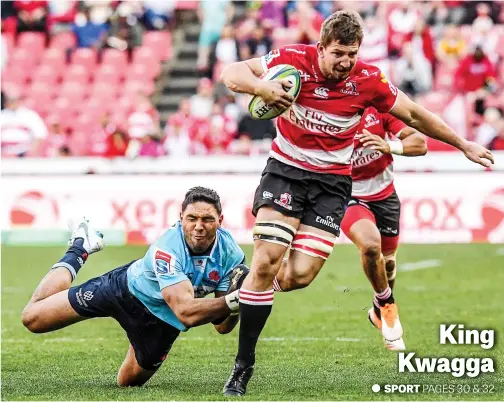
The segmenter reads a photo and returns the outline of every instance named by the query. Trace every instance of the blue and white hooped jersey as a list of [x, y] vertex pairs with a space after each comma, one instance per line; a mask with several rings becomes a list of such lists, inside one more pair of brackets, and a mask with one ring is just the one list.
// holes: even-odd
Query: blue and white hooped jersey
[[161, 295], [162, 289], [188, 279], [193, 285], [195, 297], [203, 297], [216, 291], [228, 291], [231, 273], [234, 267], [244, 261], [245, 257], [243, 252], [227, 230], [218, 228], [215, 243], [209, 255], [199, 256], [192, 256], [185, 241], [181, 224], [179, 222], [168, 230], [152, 244], [143, 258], [136, 261], [128, 268], [128, 288], [149, 310], [152, 314], [176, 328], [182, 331], [188, 330], [177, 318]]

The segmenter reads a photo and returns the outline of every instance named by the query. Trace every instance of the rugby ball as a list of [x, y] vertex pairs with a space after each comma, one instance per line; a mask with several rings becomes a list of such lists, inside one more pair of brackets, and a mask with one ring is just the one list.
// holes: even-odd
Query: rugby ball
[[[293, 85], [287, 92], [294, 97], [294, 101], [299, 94], [301, 87], [301, 78], [299, 73], [295, 67], [286, 64], [282, 64], [273, 67], [260, 77], [261, 79], [266, 81], [288, 79]], [[250, 101], [248, 106], [249, 112], [254, 119], [267, 120], [275, 118], [284, 113], [286, 109], [278, 109], [268, 105], [266, 105], [262, 98], [256, 95]]]

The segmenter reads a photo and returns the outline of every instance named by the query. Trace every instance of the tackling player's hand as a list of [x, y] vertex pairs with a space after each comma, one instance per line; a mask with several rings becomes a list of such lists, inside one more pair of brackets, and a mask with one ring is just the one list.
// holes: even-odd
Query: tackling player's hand
[[363, 147], [368, 148], [379, 151], [385, 154], [390, 154], [391, 152], [390, 147], [387, 141], [377, 135], [372, 134], [367, 130], [364, 129], [362, 134], [357, 134], [355, 137], [362, 143]]
[[286, 79], [275, 81], [261, 81], [261, 84], [257, 91], [257, 95], [259, 95], [267, 105], [272, 106], [280, 110], [284, 110], [290, 107], [294, 100], [293, 96], [287, 92], [293, 85]]
[[467, 158], [473, 162], [477, 163], [485, 167], [490, 167], [494, 162], [494, 158], [492, 154], [489, 150], [482, 146], [474, 142], [466, 141], [462, 150]]

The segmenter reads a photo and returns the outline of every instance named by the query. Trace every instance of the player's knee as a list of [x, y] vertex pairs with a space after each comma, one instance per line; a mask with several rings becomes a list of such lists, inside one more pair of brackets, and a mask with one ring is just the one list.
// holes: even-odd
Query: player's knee
[[366, 242], [362, 245], [361, 252], [364, 257], [368, 259], [376, 260], [380, 258], [381, 252], [381, 246], [379, 242], [370, 240]]
[[304, 272], [287, 272], [283, 281], [282, 282], [282, 291], [289, 291], [304, 288], [308, 286], [312, 282], [313, 276], [310, 272], [306, 271]]
[[273, 248], [271, 247], [258, 247], [254, 255], [254, 268], [251, 272], [255, 277], [261, 280], [272, 280], [280, 267], [285, 250], [278, 250], [278, 247]]
[[31, 332], [35, 333], [39, 333], [46, 332], [44, 328], [40, 324], [40, 318], [36, 311], [29, 305], [25, 307], [22, 313], [22, 322], [25, 327]]

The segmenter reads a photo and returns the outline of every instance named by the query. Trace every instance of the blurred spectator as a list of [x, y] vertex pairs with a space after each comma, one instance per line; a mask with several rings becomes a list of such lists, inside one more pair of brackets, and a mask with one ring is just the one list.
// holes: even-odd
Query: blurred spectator
[[398, 56], [401, 52], [402, 46], [406, 39], [406, 36], [414, 31], [416, 22], [419, 16], [420, 15], [413, 4], [405, 2], [399, 6], [393, 9], [388, 16], [388, 45], [389, 55], [394, 56]]
[[295, 10], [290, 13], [288, 19], [288, 28], [295, 29], [297, 33], [297, 37], [292, 38], [292, 43], [297, 43], [310, 44], [315, 43], [319, 40], [321, 26], [324, 20], [322, 14], [317, 11], [309, 1], [297, 1]]
[[412, 43], [404, 44], [402, 57], [396, 62], [396, 76], [395, 76], [397, 84], [402, 91], [412, 96], [424, 93], [432, 88], [432, 68], [429, 62], [425, 57], [422, 51], [414, 51]]
[[[477, 128], [476, 133], [476, 142], [488, 148], [492, 142], [500, 134], [501, 136], [504, 129], [504, 122], [502, 113], [498, 108], [490, 107], [485, 110], [484, 115], [484, 120], [482, 124]], [[501, 138], [501, 142], [504, 139], [504, 138]]]
[[201, 121], [199, 127], [200, 133], [204, 133], [202, 141], [206, 148], [208, 153], [213, 154], [220, 154], [225, 152], [229, 144], [232, 140], [236, 131], [236, 124], [225, 116], [221, 107], [218, 103], [214, 103], [212, 110], [212, 115], [207, 119]]
[[229, 152], [235, 155], [251, 155], [253, 152], [253, 145], [250, 137], [245, 134], [241, 134], [243, 135], [239, 135], [237, 139], [231, 142], [228, 148]]
[[141, 46], [142, 42], [142, 32], [141, 27], [134, 13], [133, 7], [128, 2], [123, 2], [118, 7], [116, 12], [111, 19], [108, 33], [107, 44], [110, 47], [123, 51], [127, 50], [130, 51], [135, 47]]
[[137, 155], [150, 156], [158, 156], [158, 143], [153, 139], [158, 137], [160, 133], [159, 128], [159, 124], [157, 118], [157, 112], [153, 115], [153, 107], [147, 96], [140, 95], [135, 110], [128, 118], [128, 135], [130, 142], [128, 152], [128, 156], [133, 157]]
[[199, 38], [199, 42], [197, 66], [200, 70], [206, 70], [208, 67], [210, 47], [215, 43], [216, 43], [220, 36], [223, 28], [226, 23], [231, 22], [234, 11], [234, 9], [230, 0], [216, 0], [212, 1], [203, 1], [199, 2], [198, 15], [201, 25], [201, 30]]
[[368, 16], [365, 20], [365, 32], [361, 46], [359, 50], [359, 58], [363, 61], [370, 64], [375, 65], [387, 76], [389, 76], [389, 66], [387, 40], [387, 31], [384, 25], [379, 22], [375, 16]]
[[14, 6], [17, 11], [17, 32], [33, 31], [44, 32], [46, 31], [46, 22], [48, 1], [14, 0]]
[[272, 48], [272, 41], [270, 36], [266, 34], [263, 25], [259, 21], [256, 25], [250, 37], [246, 41], [241, 48], [241, 57], [243, 60], [256, 57], [260, 57], [270, 52]]
[[203, 119], [209, 117], [212, 112], [212, 109], [214, 102], [212, 94], [213, 92], [213, 88], [212, 81], [207, 78], [201, 78], [198, 85], [197, 94], [190, 97], [190, 112], [192, 117], [199, 119]]
[[77, 1], [67, 0], [53, 0], [49, 2], [48, 29], [49, 33], [53, 35], [65, 30], [70, 30], [73, 22], [77, 13]]
[[77, 40], [77, 47], [82, 48], [99, 48], [104, 44], [107, 34], [108, 26], [104, 23], [98, 23], [93, 21], [93, 17], [89, 8], [85, 8], [83, 12], [76, 15], [72, 28]]
[[481, 46], [485, 53], [493, 63], [497, 63], [499, 55], [497, 49], [499, 38], [495, 32], [492, 32], [493, 22], [489, 16], [490, 8], [487, 4], [482, 3], [477, 6], [478, 17], [474, 21], [472, 25], [472, 33], [471, 38], [472, 44]]
[[165, 135], [165, 140], [164, 144], [167, 155], [178, 157], [184, 157], [191, 154], [191, 141], [189, 135], [188, 127], [185, 123], [184, 117], [179, 113], [177, 113], [169, 119], [164, 131]]
[[141, 145], [140, 150], [138, 155], [146, 157], [158, 157], [162, 156], [166, 154], [165, 149], [161, 140], [159, 136], [153, 135], [145, 135], [141, 140]]
[[129, 142], [128, 136], [122, 129], [116, 128], [113, 133], [109, 134], [106, 145], [106, 150], [104, 154], [105, 157], [110, 158], [120, 157], [124, 157], [128, 148]]
[[101, 156], [105, 154], [108, 148], [108, 139], [111, 134], [115, 132], [117, 126], [110, 121], [110, 112], [105, 112], [100, 118], [99, 127], [90, 133], [90, 152], [92, 156]]
[[3, 70], [7, 63], [8, 57], [8, 48], [7, 43], [3, 35], [2, 33], [0, 45], [1, 46], [0, 53], [1, 51], [0, 58], [1, 58], [0, 63], [1, 63], [0, 70], [4, 71]]
[[414, 31], [406, 35], [405, 38], [406, 42], [411, 42], [413, 49], [413, 53], [421, 52], [424, 56], [429, 62], [432, 67], [436, 59], [435, 58], [434, 47], [433, 43], [433, 39], [431, 35], [430, 30], [422, 18], [417, 18], [416, 23], [415, 21]]
[[286, 1], [284, 0], [280, 0], [278, 1], [272, 1], [252, 2], [255, 3], [259, 3], [260, 5], [258, 17], [254, 22], [260, 21], [266, 29], [273, 29], [277, 27], [283, 27], [286, 25], [285, 16], [285, 10], [284, 12]]
[[70, 156], [70, 150], [68, 146], [68, 133], [64, 130], [58, 117], [54, 117], [49, 119], [50, 123], [48, 136], [45, 142], [44, 156], [52, 157], [65, 156]]
[[143, 18], [146, 28], [150, 30], [160, 30], [165, 29], [170, 22], [172, 20], [176, 2], [175, 0], [143, 0], [144, 13]]
[[459, 60], [463, 57], [466, 48], [466, 44], [463, 38], [460, 33], [460, 29], [454, 25], [448, 25], [444, 30], [443, 35], [438, 44], [437, 51], [437, 58], [441, 64], [445, 64], [451, 66], [457, 65]]
[[253, 141], [262, 140], [266, 138], [274, 139], [276, 135], [276, 130], [271, 120], [257, 120], [253, 119], [249, 113], [245, 113], [239, 122], [238, 127], [238, 136], [247, 136]]
[[495, 70], [493, 65], [480, 46], [476, 46], [473, 52], [461, 60], [455, 74], [455, 78], [456, 88], [464, 92], [471, 92], [485, 87], [493, 91], [496, 77]]
[[44, 122], [37, 112], [22, 105], [20, 95], [12, 93], [7, 96], [6, 108], [1, 111], [2, 132], [1, 141], [1, 150], [2, 156], [16, 156], [20, 157], [27, 156], [40, 156], [42, 152], [42, 144], [48, 135], [46, 126]]
[[466, 9], [462, 1], [435, 1], [427, 3], [431, 7], [426, 19], [428, 24], [432, 26], [436, 26], [442, 28], [447, 24], [453, 24], [458, 25], [462, 23], [466, 14]]
[[211, 66], [217, 62], [222, 63], [226, 65], [234, 62], [239, 61], [239, 44], [235, 37], [235, 31], [233, 25], [228, 24], [223, 27], [221, 36], [216, 43], [213, 49], [210, 61]]

